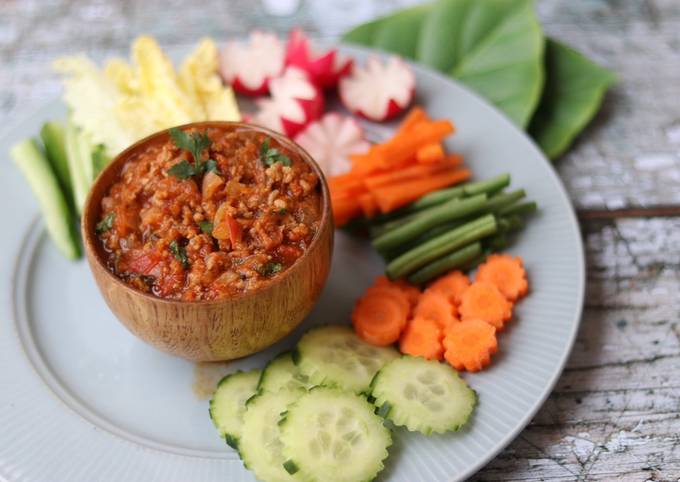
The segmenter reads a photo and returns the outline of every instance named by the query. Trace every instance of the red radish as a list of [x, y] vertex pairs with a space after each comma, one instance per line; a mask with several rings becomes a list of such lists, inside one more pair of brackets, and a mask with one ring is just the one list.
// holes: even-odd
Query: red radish
[[363, 67], [355, 65], [350, 75], [341, 79], [339, 89], [341, 99], [344, 105], [352, 112], [371, 120], [378, 121], [385, 121], [395, 116], [404, 110], [412, 100], [415, 92], [415, 77], [411, 68], [399, 57], [393, 56], [384, 63], [376, 57], [370, 57]]
[[294, 66], [300, 68], [308, 73], [310, 77], [316, 84], [322, 88], [332, 88], [336, 86], [340, 78], [346, 75], [351, 71], [353, 63], [352, 59], [341, 54], [335, 48], [322, 53], [316, 52], [312, 49], [307, 35], [301, 29], [293, 29], [289, 36], [286, 52], [286, 65]]
[[265, 95], [269, 90], [269, 84], [271, 79], [276, 77], [283, 71], [285, 55], [284, 46], [276, 35], [258, 31], [253, 31], [250, 35], [248, 43], [230, 42], [223, 48], [220, 58], [220, 72], [224, 80], [233, 86], [235, 91], [249, 96]]
[[271, 80], [270, 85], [271, 98], [256, 100], [259, 110], [253, 115], [252, 120], [256, 123], [285, 134], [291, 137], [295, 135], [311, 122], [319, 118], [323, 112], [324, 100], [322, 93], [309, 79], [305, 72], [295, 67], [288, 67], [280, 77]]
[[328, 113], [319, 120], [310, 124], [299, 134], [295, 137], [295, 141], [307, 151], [315, 160], [326, 175], [331, 176], [339, 175], [348, 172], [351, 168], [350, 155], [369, 151], [370, 143], [364, 139], [363, 130], [355, 119], [335, 113]]

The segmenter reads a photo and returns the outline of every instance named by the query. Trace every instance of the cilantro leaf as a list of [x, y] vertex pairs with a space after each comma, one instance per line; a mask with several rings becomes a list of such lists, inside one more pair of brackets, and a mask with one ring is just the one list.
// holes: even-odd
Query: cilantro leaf
[[194, 176], [199, 173], [200, 168], [192, 164], [185, 160], [182, 160], [168, 169], [167, 173], [180, 179], [188, 179]]
[[260, 267], [258, 271], [263, 276], [271, 276], [279, 272], [283, 269], [283, 265], [280, 263], [272, 262], [268, 262]]
[[208, 135], [207, 131], [201, 132], [194, 132], [189, 134], [176, 127], [169, 129], [169, 134], [175, 145], [179, 148], [192, 153], [195, 163], [201, 162], [201, 153], [212, 144], [212, 142]]
[[178, 244], [178, 243], [175, 239], [169, 243], [169, 249], [176, 259], [182, 263], [182, 266], [185, 270], [189, 268], [190, 264], [187, 256], [185, 247]]
[[208, 221], [201, 221], [198, 223], [202, 232], [206, 234], [212, 234], [213, 228], [214, 228], [213, 223], [212, 223]]
[[115, 212], [110, 212], [97, 224], [95, 229], [97, 233], [103, 233], [108, 231], [112, 228], [115, 217]]
[[212, 172], [219, 175], [221, 173], [218, 166], [216, 161], [213, 159], [208, 159], [203, 165], [205, 172]]
[[267, 166], [271, 166], [275, 163], [279, 162], [285, 166], [291, 166], [292, 163], [289, 157], [282, 153], [279, 149], [270, 147], [270, 138], [266, 138], [263, 142], [260, 147], [260, 156], [263, 163]]

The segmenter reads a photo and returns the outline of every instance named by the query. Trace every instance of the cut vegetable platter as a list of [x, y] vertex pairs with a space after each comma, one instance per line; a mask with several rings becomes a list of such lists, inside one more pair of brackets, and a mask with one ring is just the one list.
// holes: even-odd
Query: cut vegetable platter
[[[3, 153], [0, 198], [3, 202], [0, 277], [0, 480], [29, 482], [49, 480], [88, 481], [238, 481], [255, 480], [235, 451], [217, 436], [208, 414], [208, 401], [194, 395], [196, 367], [191, 363], [154, 350], [126, 331], [106, 306], [84, 261], [67, 261], [46, 237], [44, 225], [37, 214], [37, 205], [7, 155]], [[488, 103], [453, 80], [413, 64], [417, 88], [415, 101], [434, 119], [453, 119], [457, 132], [445, 142], [448, 151], [461, 154], [475, 181], [509, 172], [513, 185], [522, 187], [541, 208], [507, 252], [522, 259], [530, 281], [530, 295], [516, 305], [513, 318], [499, 336], [499, 348], [492, 365], [479, 373], [461, 373], [462, 377], [477, 394], [477, 405], [468, 423], [458, 431], [427, 436], [390, 425], [392, 442], [378, 481], [425, 481], [464, 480], [482, 467], [519, 434], [544, 401], [562, 371], [578, 328], [584, 295], [584, 255], [578, 225], [567, 195], [549, 162], [526, 135]], [[308, 329], [317, 325], [349, 324], [355, 302], [385, 269], [385, 265], [366, 239], [337, 230], [330, 278], [311, 314], [293, 333], [261, 353], [226, 364], [226, 372], [260, 368], [281, 352], [292, 349]], [[65, 118], [66, 108], [56, 100], [5, 128], [0, 135], [4, 147], [36, 134], [45, 120]], [[371, 141], [389, 137], [400, 119], [391, 123], [362, 122]], [[293, 425], [300, 411], [334, 394], [324, 387], [286, 416], [284, 426]], [[370, 54], [367, 50], [346, 47], [341, 50], [361, 62]], [[381, 427], [373, 435], [380, 441], [384, 435]], [[380, 379], [390, 389], [387, 373]], [[347, 401], [350, 411], [359, 398]], [[298, 472], [291, 461], [285, 470]], [[259, 398], [257, 405], [265, 405], [269, 400]]]

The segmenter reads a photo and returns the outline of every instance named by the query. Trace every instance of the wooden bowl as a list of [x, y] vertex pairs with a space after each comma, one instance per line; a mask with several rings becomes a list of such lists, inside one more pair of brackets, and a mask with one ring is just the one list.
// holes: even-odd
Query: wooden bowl
[[183, 301], [163, 299], [136, 289], [125, 283], [106, 267], [101, 244], [94, 229], [101, 215], [101, 201], [127, 161], [151, 145], [167, 141], [169, 132], [163, 131], [152, 135], [136, 143], [121, 153], [103, 170], [94, 183], [85, 204], [81, 227], [87, 259], [97, 284], [108, 306], [123, 324], [136, 336], [163, 351], [194, 361], [216, 361], [233, 359], [252, 354], [271, 345], [292, 331], [310, 311], [325, 284], [330, 268], [334, 232], [328, 188], [321, 170], [308, 153], [288, 138], [267, 129], [242, 123], [226, 122], [199, 122], [181, 127], [218, 128], [226, 130], [245, 129], [263, 132], [295, 152], [309, 165], [320, 179], [321, 208], [322, 216], [318, 231], [309, 247], [294, 264], [268, 284], [257, 290], [214, 301]]

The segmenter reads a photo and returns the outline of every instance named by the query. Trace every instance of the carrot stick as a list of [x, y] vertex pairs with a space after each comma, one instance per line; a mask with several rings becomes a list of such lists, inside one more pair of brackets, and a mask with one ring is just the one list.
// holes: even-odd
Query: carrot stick
[[[436, 142], [440, 142], [448, 135], [454, 132], [454, 126], [449, 120], [437, 120], [430, 122], [419, 124], [408, 132], [394, 137], [382, 145], [383, 147], [380, 152], [381, 157], [392, 166], [398, 166], [403, 164], [407, 160], [414, 157], [418, 149], [424, 145]], [[377, 164], [383, 164], [382, 161]]]
[[402, 134], [412, 129], [416, 125], [420, 123], [425, 121], [429, 121], [430, 119], [426, 112], [419, 106], [414, 106], [408, 113], [404, 118], [399, 127], [396, 134]]
[[438, 360], [442, 358], [443, 350], [442, 340], [443, 332], [439, 325], [432, 320], [420, 317], [416, 317], [409, 322], [402, 334], [400, 341], [400, 351], [404, 354], [415, 356], [419, 356], [429, 360]]
[[429, 319], [435, 321], [441, 329], [445, 329], [449, 325], [459, 321], [455, 318], [456, 312], [456, 308], [441, 294], [431, 291], [427, 291], [422, 293], [413, 311], [414, 317], [419, 317]]
[[485, 281], [495, 285], [508, 300], [514, 301], [526, 295], [528, 288], [528, 284], [526, 278], [526, 273], [521, 258], [507, 255], [490, 255], [486, 260], [479, 268], [476, 279], [479, 281]]
[[375, 216], [379, 211], [377, 203], [371, 193], [366, 193], [359, 195], [358, 200], [360, 206], [363, 213], [366, 218], [371, 218]]
[[466, 370], [472, 372], [478, 371], [490, 364], [492, 354], [497, 351], [496, 329], [485, 321], [472, 319], [451, 325], [445, 330], [443, 342], [445, 353], [445, 358], [456, 370]]
[[382, 213], [387, 213], [405, 205], [432, 191], [457, 183], [467, 180], [471, 174], [469, 170], [465, 169], [461, 169], [440, 175], [421, 179], [417, 179], [393, 184], [375, 189], [372, 192]]
[[459, 312], [462, 320], [466, 320], [473, 319], [482, 320], [490, 324], [500, 331], [503, 327], [505, 322], [511, 318], [512, 314], [512, 305], [495, 285], [482, 281], [476, 281], [462, 294]]
[[331, 201], [335, 223], [339, 227], [345, 224], [354, 217], [361, 213], [361, 209], [356, 199], [357, 198], [331, 198]]
[[391, 184], [430, 176], [434, 176], [444, 171], [451, 170], [455, 170], [456, 164], [442, 161], [433, 164], [421, 165], [414, 165], [378, 174], [374, 174], [363, 179], [363, 183], [369, 190]]
[[452, 271], [433, 282], [426, 290], [438, 292], [443, 295], [452, 303], [456, 305], [460, 304], [463, 292], [469, 287], [470, 283], [469, 279], [465, 274], [460, 271]]
[[398, 340], [406, 324], [407, 320], [399, 304], [390, 297], [386, 297], [374, 295], [362, 298], [356, 306], [352, 314], [352, 319], [354, 328], [357, 335], [369, 343], [381, 346], [390, 345]]
[[416, 159], [418, 163], [427, 164], [440, 162], [445, 158], [445, 154], [442, 145], [438, 142], [427, 144], [419, 148], [416, 152]]

